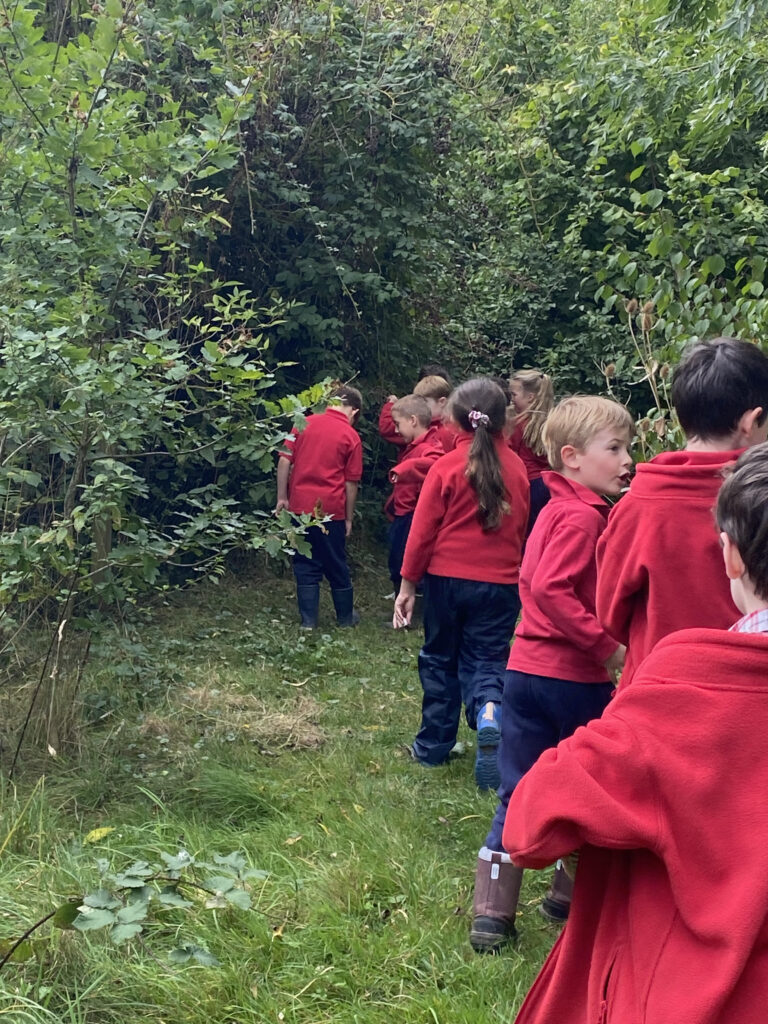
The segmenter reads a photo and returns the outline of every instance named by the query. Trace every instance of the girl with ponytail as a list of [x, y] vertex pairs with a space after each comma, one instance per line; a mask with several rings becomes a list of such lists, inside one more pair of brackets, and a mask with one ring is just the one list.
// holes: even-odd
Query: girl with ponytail
[[418, 659], [423, 695], [421, 728], [410, 749], [414, 759], [429, 766], [446, 762], [455, 743], [463, 701], [469, 726], [479, 732], [475, 776], [479, 788], [496, 789], [499, 783], [497, 752], [500, 735], [500, 704], [509, 644], [519, 612], [518, 577], [529, 508], [529, 488], [525, 467], [505, 441], [506, 398], [500, 387], [488, 378], [477, 378], [460, 385], [449, 399], [448, 414], [458, 432], [455, 447], [434, 464], [427, 475], [414, 514], [402, 568], [402, 583], [395, 605], [393, 624], [397, 629], [410, 625], [417, 585], [423, 577], [425, 642]]
[[527, 536], [531, 530], [539, 513], [549, 499], [549, 492], [542, 478], [542, 473], [550, 469], [543, 441], [543, 432], [546, 420], [554, 405], [554, 392], [551, 377], [537, 369], [526, 369], [515, 372], [510, 379], [510, 388], [514, 413], [510, 446], [520, 457], [527, 471], [530, 487], [530, 510]]

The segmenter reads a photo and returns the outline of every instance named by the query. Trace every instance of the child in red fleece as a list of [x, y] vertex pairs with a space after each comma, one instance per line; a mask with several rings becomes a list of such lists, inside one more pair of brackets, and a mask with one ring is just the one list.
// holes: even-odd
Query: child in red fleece
[[401, 577], [400, 573], [406, 544], [418, 497], [427, 472], [433, 463], [445, 453], [437, 435], [437, 429], [431, 425], [432, 416], [428, 401], [417, 395], [409, 395], [397, 400], [392, 406], [391, 415], [399, 435], [406, 443], [396, 467], [391, 470], [389, 476], [394, 488], [385, 506], [385, 512], [392, 517], [389, 533], [389, 568], [395, 595], [399, 592]]
[[764, 1024], [768, 989], [768, 814], [768, 764], [764, 742], [768, 729], [768, 445], [761, 444], [743, 453], [719, 493], [716, 514], [726, 571], [736, 608], [744, 615], [730, 630], [688, 629], [665, 637], [638, 669], [631, 686], [621, 689], [602, 717], [543, 755], [521, 782], [510, 800], [503, 836], [504, 845], [517, 865], [539, 868], [580, 848], [571, 916], [519, 1012], [517, 1024], [578, 1024], [614, 1021], [624, 1024]]
[[[415, 386], [413, 393], [426, 399], [431, 411], [430, 425], [435, 429], [437, 438], [446, 452], [453, 449], [455, 442], [456, 432], [443, 418], [452, 389], [449, 381], [444, 377], [433, 373], [421, 377]], [[392, 416], [392, 408], [397, 398], [391, 394], [382, 408], [379, 419], [379, 432], [382, 438], [402, 448], [406, 446], [398, 432]]]
[[409, 625], [412, 616], [416, 586], [423, 576], [425, 641], [419, 656], [419, 673], [423, 691], [421, 727], [410, 750], [414, 759], [429, 766], [446, 762], [455, 743], [463, 701], [469, 726], [479, 731], [475, 775], [479, 788], [496, 788], [498, 781], [499, 708], [506, 657], [519, 609], [518, 580], [523, 538], [528, 516], [528, 482], [521, 460], [510, 450], [502, 433], [506, 417], [506, 399], [500, 387], [485, 377], [463, 383], [453, 394], [449, 411], [458, 432], [456, 446], [430, 468], [415, 510], [402, 567], [402, 580], [393, 618], [395, 629]]
[[519, 455], [525, 466], [530, 484], [530, 495], [531, 499], [528, 530], [529, 535], [541, 510], [549, 499], [549, 493], [541, 475], [550, 469], [542, 438], [545, 422], [554, 405], [554, 392], [550, 376], [537, 369], [515, 371], [510, 380], [510, 387], [514, 417], [509, 445]]
[[744, 448], [766, 439], [768, 432], [768, 357], [754, 344], [728, 338], [720, 338], [691, 347], [673, 374], [672, 401], [687, 439], [685, 451], [662, 453], [638, 468], [628, 494], [615, 506], [598, 547], [597, 615], [609, 633], [628, 650], [621, 686], [629, 685], [638, 665], [662, 637], [676, 630], [695, 626], [725, 628], [732, 622], [736, 612], [721, 568], [721, 555], [712, 515], [724, 467], [733, 462]]
[[[503, 851], [502, 830], [510, 793], [543, 752], [603, 711], [613, 692], [613, 675], [621, 667], [624, 651], [604, 630], [595, 615], [596, 545], [607, 519], [609, 507], [602, 495], [618, 495], [633, 464], [628, 450], [633, 423], [629, 412], [620, 404], [600, 397], [576, 397], [563, 400], [548, 417], [544, 435], [549, 461], [556, 471], [543, 477], [552, 495], [528, 539], [520, 576], [522, 615], [508, 659], [502, 704], [499, 803], [488, 835], [478, 855], [470, 943], [477, 952], [494, 952], [515, 935], [515, 919], [522, 874]], [[563, 919], [567, 914], [571, 891], [560, 868], [541, 909], [548, 916]]]

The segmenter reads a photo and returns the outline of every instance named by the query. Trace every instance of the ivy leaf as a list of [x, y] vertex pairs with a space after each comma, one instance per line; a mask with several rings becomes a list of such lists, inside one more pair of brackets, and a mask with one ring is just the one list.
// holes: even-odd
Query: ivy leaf
[[121, 900], [116, 897], [108, 890], [102, 888], [97, 890], [92, 893], [86, 894], [82, 901], [87, 906], [92, 908], [113, 910], [122, 906]]
[[159, 903], [165, 906], [174, 907], [181, 909], [185, 909], [194, 905], [191, 901], [187, 900], [173, 887], [167, 887], [158, 894], [156, 898]]
[[141, 901], [128, 904], [117, 912], [117, 918], [121, 924], [127, 924], [146, 920], [148, 912], [148, 903]]
[[229, 876], [213, 876], [206, 879], [203, 883], [206, 889], [214, 893], [221, 894], [229, 892], [235, 885], [235, 879]]

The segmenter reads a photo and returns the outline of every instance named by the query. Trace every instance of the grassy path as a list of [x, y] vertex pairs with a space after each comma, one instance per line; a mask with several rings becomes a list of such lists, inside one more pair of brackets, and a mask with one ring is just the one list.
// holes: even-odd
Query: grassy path
[[[394, 1018], [405, 1023], [509, 1022], [557, 932], [535, 912], [546, 883], [544, 875], [527, 873], [518, 945], [501, 957], [477, 957], [466, 941], [475, 856], [496, 805], [473, 786], [471, 756], [432, 771], [411, 763], [401, 749], [417, 725], [420, 703], [416, 663], [420, 635], [394, 633], [383, 625], [389, 607], [363, 569], [357, 579], [363, 622], [357, 630], [298, 632], [290, 578], [232, 579], [161, 609], [142, 633], [144, 670], [140, 678], [122, 676], [113, 656], [96, 662], [85, 687], [108, 716], [87, 734], [87, 747], [78, 763], [56, 764], [43, 784], [3, 790], [0, 835], [0, 938], [17, 935], [67, 896], [97, 886], [99, 857], [116, 869], [185, 849], [202, 861], [239, 850], [267, 876], [252, 882], [253, 910], [205, 909], [199, 899], [191, 911], [166, 914], [138, 940], [115, 947], [101, 931], [84, 934], [41, 929], [35, 959], [0, 971], [0, 1020], [20, 1024], [126, 1024], [140, 1018], [170, 1024], [243, 1024], [253, 1022], [382, 1024]], [[220, 967], [169, 964], [168, 950], [186, 942], [206, 948], [220, 960]], [[96, 843], [83, 841], [96, 828], [115, 829]]]

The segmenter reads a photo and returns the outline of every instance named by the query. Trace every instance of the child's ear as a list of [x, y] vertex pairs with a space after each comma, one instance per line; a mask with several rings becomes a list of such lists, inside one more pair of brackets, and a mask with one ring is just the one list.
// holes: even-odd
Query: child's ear
[[746, 572], [746, 568], [738, 548], [725, 531], [720, 533], [720, 539], [722, 543], [725, 568], [726, 573], [729, 579], [733, 580], [737, 580], [742, 578]]
[[765, 422], [758, 424], [758, 420], [763, 416], [764, 411], [763, 407], [758, 407], [744, 412], [737, 423], [736, 431], [738, 444], [739, 447], [750, 446], [764, 440], [765, 428]]
[[436, 403], [439, 409], [443, 409], [446, 404], [448, 400], [446, 396], [436, 399]]
[[573, 470], [578, 470], [580, 466], [580, 462], [581, 450], [572, 445], [564, 445], [561, 449], [561, 459], [563, 466]]

